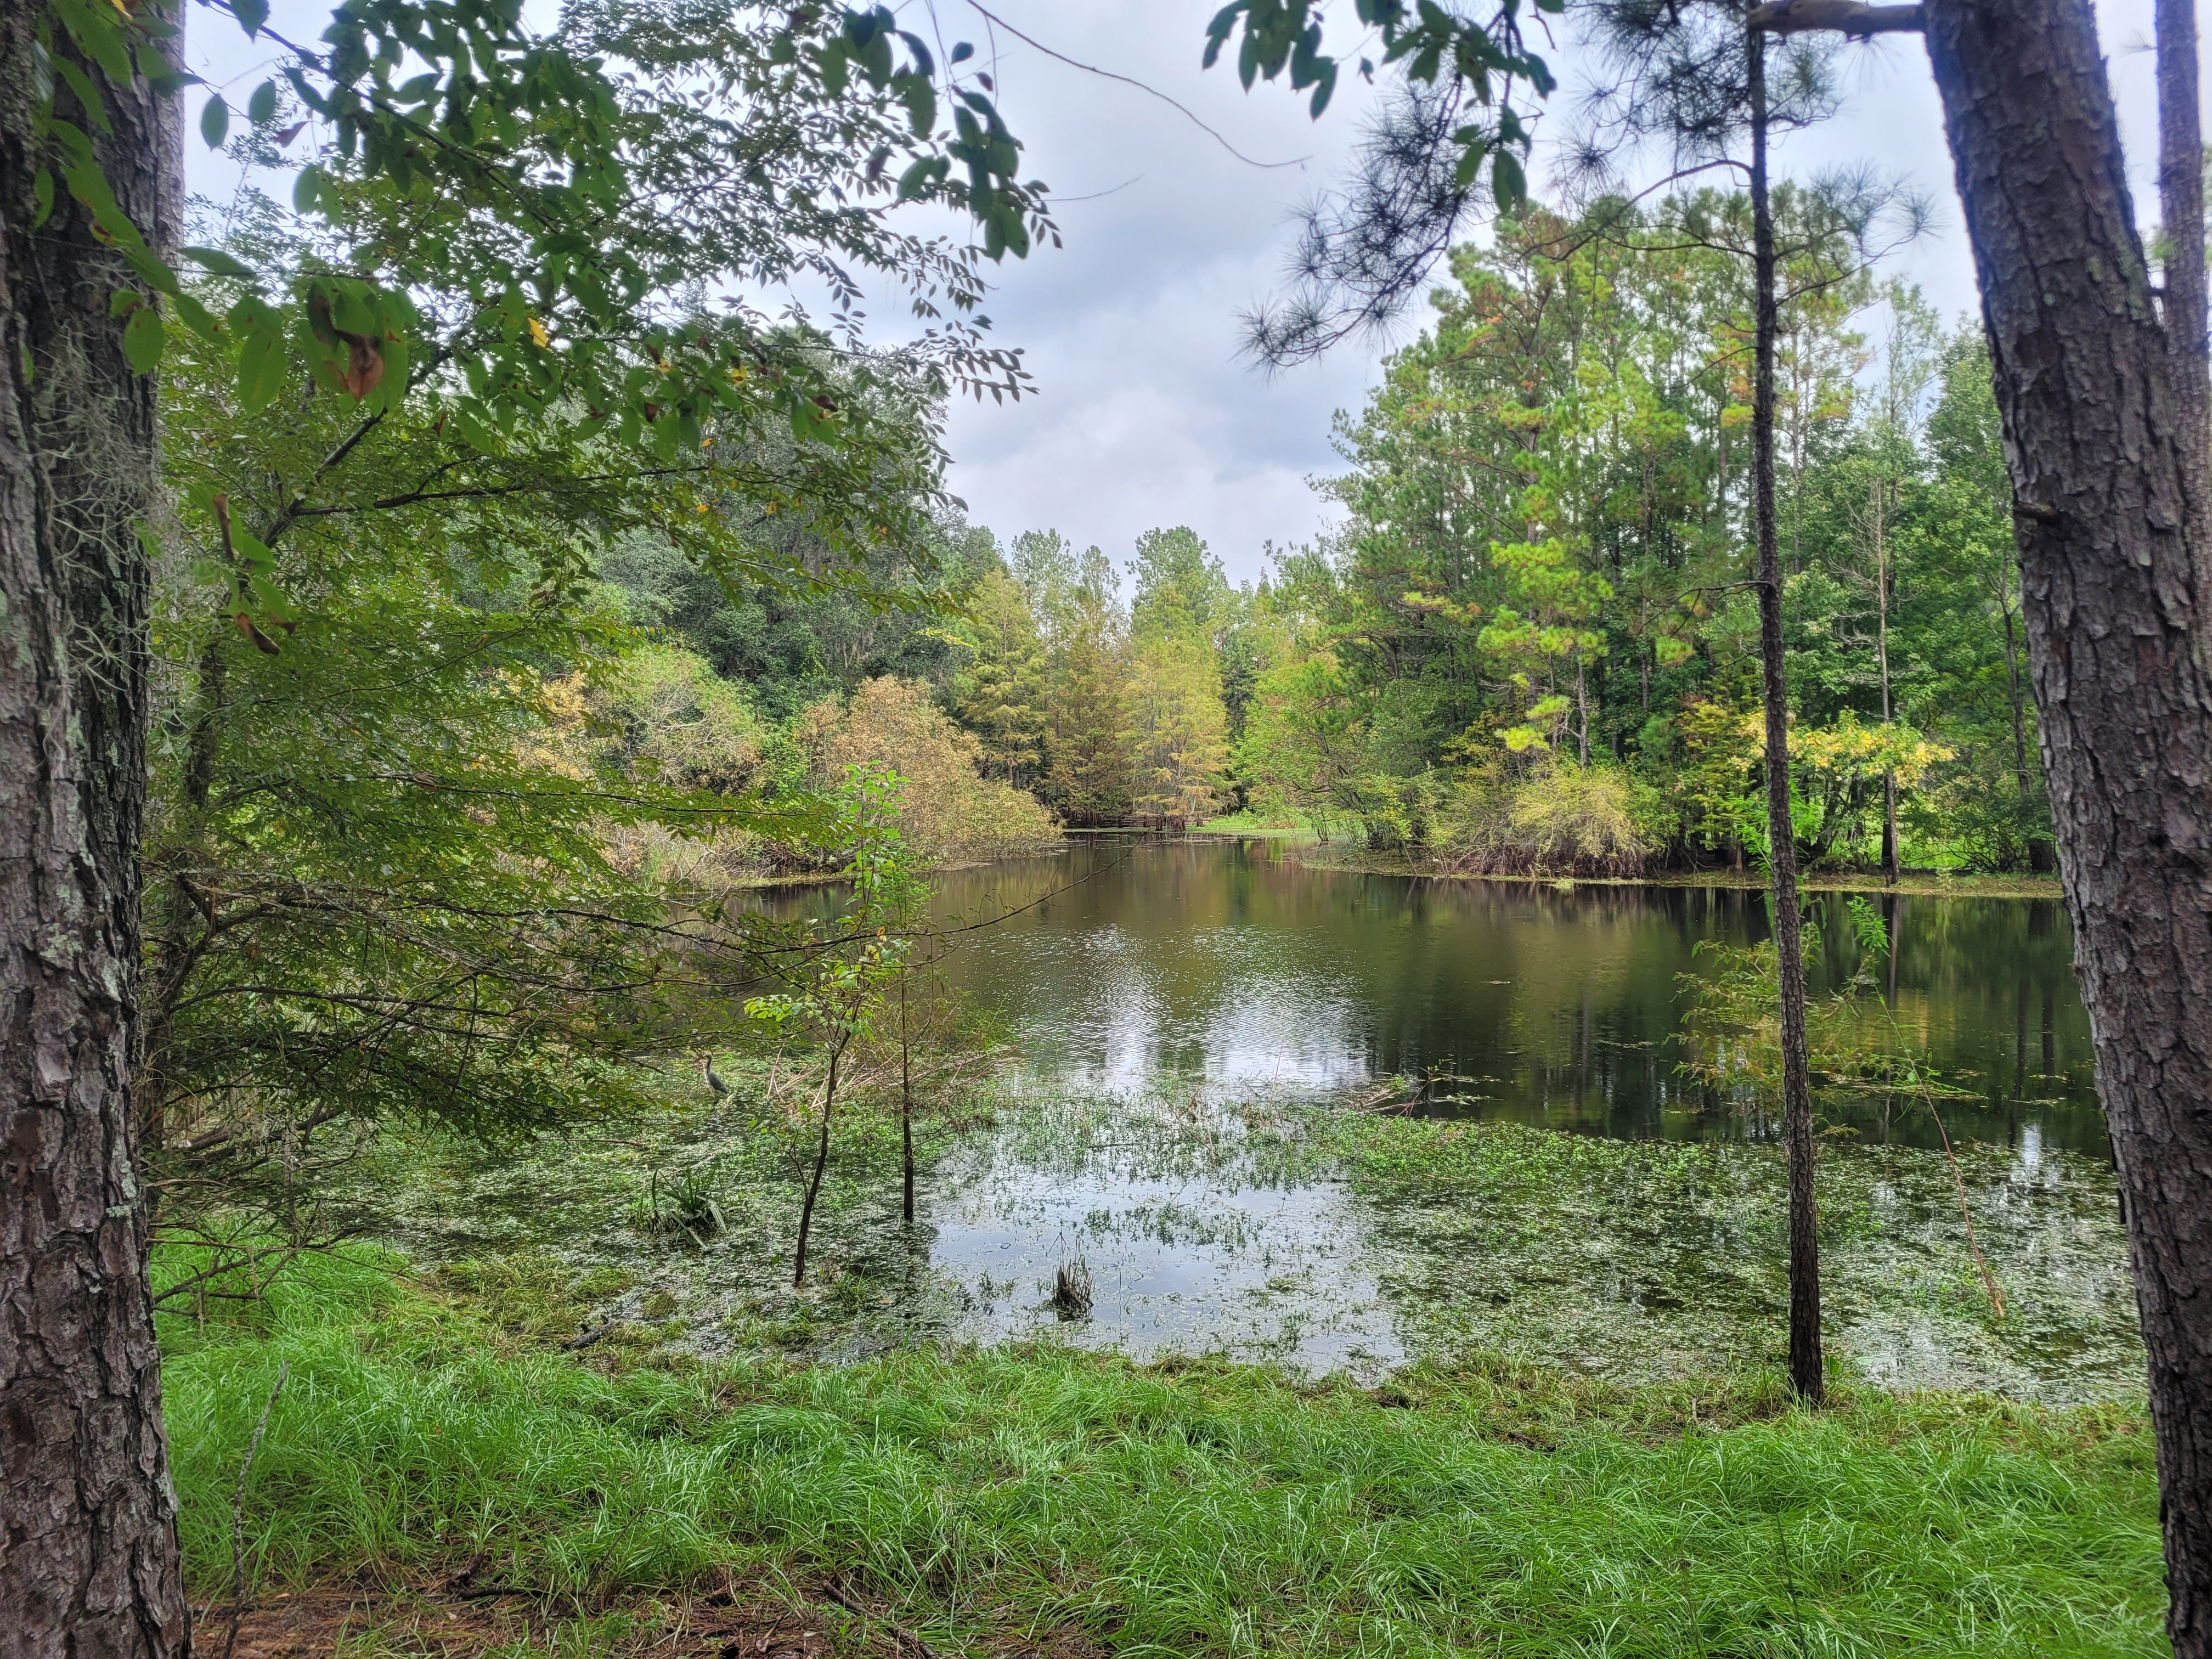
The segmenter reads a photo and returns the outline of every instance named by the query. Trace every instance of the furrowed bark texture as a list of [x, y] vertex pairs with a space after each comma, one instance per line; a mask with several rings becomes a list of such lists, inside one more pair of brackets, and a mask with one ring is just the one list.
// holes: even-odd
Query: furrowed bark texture
[[[182, 1655], [189, 1651], [146, 1267], [147, 1215], [132, 1170], [131, 1099], [139, 944], [137, 865], [143, 805], [149, 568], [137, 536], [155, 499], [155, 389], [125, 362], [110, 296], [138, 283], [94, 234], [90, 213], [59, 188], [51, 218], [36, 227], [33, 36], [46, 9], [34, 0], [0, 0], [0, 1659]], [[88, 65], [112, 130], [105, 131], [58, 86], [54, 112], [91, 135], [100, 167], [125, 210], [158, 247], [175, 242], [174, 112], [140, 82], [118, 88]]]
[[1788, 708], [1778, 538], [1775, 499], [1775, 357], [1778, 331], [1777, 258], [1768, 190], [1764, 35], [1747, 33], [1753, 144], [1751, 188], [1754, 216], [1755, 372], [1753, 392], [1753, 496], [1765, 734], [1765, 765], [1773, 932], [1777, 956], [1784, 1091], [1784, 1130], [1789, 1188], [1790, 1370], [1799, 1395], [1815, 1403], [1824, 1397], [1820, 1275], [1802, 930], [1787, 746]]
[[[2184, 447], [2192, 517], [2189, 526], [2200, 595], [2212, 590], [2212, 362], [2207, 356], [2208, 309], [2203, 148], [2196, 0], [2156, 0], [2155, 23], [2159, 115], [2160, 212], [2165, 241], [2162, 314], [2167, 337], [2177, 402], [2191, 441]], [[2212, 665], [2212, 617], [2200, 603], [2198, 636], [2201, 659]]]
[[2099, 1085], [2116, 1151], [2147, 1348], [2172, 1601], [2170, 1627], [2180, 1659], [2212, 1656], [2212, 685], [2191, 641], [2204, 602], [2188, 530], [2195, 466], [2131, 210], [2114, 116], [2087, 0], [1929, 0], [1926, 33], [1978, 267], [2011, 478], [2032, 667], [2081, 981], [2094, 1030]]

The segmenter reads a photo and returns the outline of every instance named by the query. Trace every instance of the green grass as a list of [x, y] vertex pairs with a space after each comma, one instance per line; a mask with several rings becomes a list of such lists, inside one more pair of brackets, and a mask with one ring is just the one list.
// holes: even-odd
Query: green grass
[[1248, 811], [1226, 814], [1195, 826], [1194, 834], [1231, 834], [1245, 836], [1314, 841], [1316, 836], [1310, 827], [1265, 817]]
[[294, 1583], [363, 1572], [410, 1578], [485, 1553], [481, 1577], [587, 1604], [738, 1572], [804, 1578], [842, 1572], [944, 1652], [1072, 1620], [1123, 1655], [1882, 1656], [2148, 1655], [2162, 1650], [2163, 1595], [2148, 1435], [2129, 1407], [2041, 1413], [1978, 1399], [1850, 1393], [1825, 1413], [1794, 1409], [1771, 1374], [1630, 1389], [1490, 1359], [1416, 1369], [1377, 1391], [1213, 1364], [1137, 1365], [1056, 1348], [896, 1354], [852, 1367], [590, 1365], [391, 1275], [397, 1260], [368, 1254], [307, 1262], [228, 1322], [165, 1317], [166, 1386], [190, 1577], [201, 1594], [221, 1594], [229, 1572], [229, 1491], [281, 1361], [291, 1367], [247, 1496], [247, 1528], [258, 1571]]

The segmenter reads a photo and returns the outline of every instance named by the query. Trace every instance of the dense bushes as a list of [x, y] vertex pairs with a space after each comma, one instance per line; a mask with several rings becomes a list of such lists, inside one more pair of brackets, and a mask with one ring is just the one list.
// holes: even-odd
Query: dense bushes
[[1453, 791], [1439, 818], [1438, 859], [1447, 868], [1470, 874], [1550, 874], [1616, 878], [1638, 876], [1665, 848], [1671, 823], [1657, 791], [1615, 768], [1561, 762], [1510, 777], [1494, 769], [1467, 773]]
[[1056, 838], [1052, 814], [1030, 793], [982, 776], [983, 755], [979, 741], [954, 725], [932, 700], [926, 684], [884, 676], [863, 683], [848, 702], [828, 698], [805, 711], [794, 727], [794, 739], [806, 757], [810, 778], [817, 787], [833, 787], [851, 767], [877, 765], [894, 770], [902, 781], [897, 792], [899, 831], [908, 845], [927, 861], [998, 856], [1036, 848]]

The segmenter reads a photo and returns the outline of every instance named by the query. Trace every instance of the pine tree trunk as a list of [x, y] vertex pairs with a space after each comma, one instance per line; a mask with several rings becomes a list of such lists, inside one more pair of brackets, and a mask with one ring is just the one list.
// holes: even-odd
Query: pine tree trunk
[[2199, 457], [2136, 229], [2114, 115], [2087, 0], [1929, 0], [1926, 36], [1977, 263], [2012, 482], [2032, 670], [2078, 965], [2127, 1216], [2148, 1367], [2172, 1602], [2169, 1625], [2179, 1659], [2212, 1656], [2212, 680], [2191, 646], [2209, 604], [2188, 528], [2198, 521]]
[[[2198, 592], [2212, 592], [2212, 360], [2208, 360], [2208, 309], [2203, 147], [2196, 0], [2156, 0], [2155, 23], [2160, 141], [2160, 188], [2164, 240], [2162, 316], [2186, 442], [2182, 459], [2190, 468], [2191, 538], [2195, 551]], [[2212, 667], [2212, 614], [2199, 614], [2198, 630], [2201, 659]]]
[[1774, 935], [1778, 968], [1784, 1089], [1784, 1129], [1789, 1184], [1790, 1370], [1793, 1386], [1802, 1397], [1815, 1403], [1824, 1397], [1816, 1206], [1801, 925], [1787, 748], [1788, 709], [1782, 615], [1782, 585], [1775, 501], [1774, 379], [1778, 325], [1776, 249], [1768, 192], [1764, 34], [1747, 33], [1753, 135], [1751, 189], [1754, 217], [1755, 362], [1752, 464], [1765, 729], [1765, 773]]
[[[90, 214], [62, 190], [45, 225], [35, 225], [34, 175], [45, 161], [32, 125], [41, 90], [33, 41], [50, 14], [33, 0], [0, 0], [0, 1076], [7, 1139], [0, 1195], [0, 1656], [172, 1656], [189, 1652], [146, 1263], [149, 1218], [133, 1170], [131, 1087], [138, 1047], [139, 844], [144, 806], [149, 566], [137, 534], [156, 503], [155, 386], [125, 362], [109, 300], [133, 283], [128, 267], [94, 237]], [[57, 81], [54, 113], [84, 130], [118, 203], [158, 248], [177, 240], [176, 111], [141, 82], [118, 88], [84, 64], [101, 92], [107, 131]]]

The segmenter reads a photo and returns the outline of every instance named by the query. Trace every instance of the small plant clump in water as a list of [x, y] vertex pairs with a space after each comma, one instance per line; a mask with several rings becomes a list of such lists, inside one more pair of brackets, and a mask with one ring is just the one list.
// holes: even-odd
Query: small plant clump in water
[[719, 1171], [711, 1160], [675, 1176], [665, 1177], [659, 1170], [649, 1174], [647, 1188], [632, 1202], [630, 1221], [639, 1231], [649, 1233], [687, 1232], [703, 1246], [704, 1240], [728, 1231], [727, 1221], [714, 1195]]
[[1075, 1261], [1060, 1264], [1056, 1270], [1054, 1286], [1049, 1304], [1064, 1322], [1088, 1318], [1094, 1304], [1094, 1287], [1091, 1272], [1087, 1261], [1079, 1256]]

